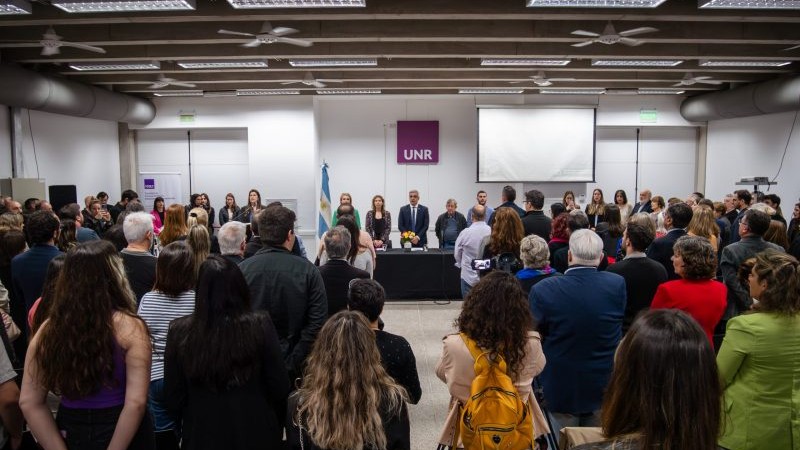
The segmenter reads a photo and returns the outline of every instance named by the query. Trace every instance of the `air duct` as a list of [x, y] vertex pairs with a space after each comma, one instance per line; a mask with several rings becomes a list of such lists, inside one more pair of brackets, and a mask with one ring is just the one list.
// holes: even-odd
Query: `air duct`
[[794, 75], [759, 83], [751, 84], [725, 91], [711, 93], [688, 98], [681, 103], [681, 115], [688, 121], [699, 122], [793, 111], [800, 109], [800, 76]]
[[145, 125], [153, 120], [156, 113], [155, 106], [148, 100], [133, 96], [110, 91], [89, 85], [45, 75], [13, 65], [0, 64], [0, 100], [0, 104], [66, 115]]

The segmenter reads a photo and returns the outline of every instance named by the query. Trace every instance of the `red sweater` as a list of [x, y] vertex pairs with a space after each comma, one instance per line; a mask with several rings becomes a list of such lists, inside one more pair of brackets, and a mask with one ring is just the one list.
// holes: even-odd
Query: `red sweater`
[[682, 310], [694, 318], [705, 331], [713, 348], [713, 337], [714, 329], [726, 310], [727, 302], [727, 288], [723, 283], [712, 280], [690, 280], [680, 279], [667, 282], [659, 285], [651, 305], [653, 309], [665, 308]]

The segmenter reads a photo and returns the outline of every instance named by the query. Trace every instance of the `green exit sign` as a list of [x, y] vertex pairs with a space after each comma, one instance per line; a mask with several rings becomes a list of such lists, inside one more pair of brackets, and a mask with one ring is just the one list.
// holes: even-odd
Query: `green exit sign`
[[640, 111], [640, 123], [657, 123], [658, 113], [657, 109], [649, 109], [642, 108]]

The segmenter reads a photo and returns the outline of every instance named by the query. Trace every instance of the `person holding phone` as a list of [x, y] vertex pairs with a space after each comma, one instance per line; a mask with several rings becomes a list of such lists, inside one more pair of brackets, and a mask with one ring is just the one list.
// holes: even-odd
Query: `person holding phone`
[[462, 231], [457, 237], [454, 251], [455, 265], [461, 269], [460, 280], [462, 298], [465, 298], [472, 286], [478, 283], [479, 279], [478, 273], [472, 265], [473, 260], [480, 257], [479, 248], [484, 238], [491, 235], [491, 229], [486, 222], [486, 212], [487, 208], [483, 205], [477, 204], [471, 210], [470, 216], [472, 221], [471, 225]]

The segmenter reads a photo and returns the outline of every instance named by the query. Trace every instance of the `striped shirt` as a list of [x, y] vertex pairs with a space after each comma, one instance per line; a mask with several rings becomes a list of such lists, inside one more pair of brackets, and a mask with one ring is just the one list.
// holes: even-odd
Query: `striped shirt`
[[176, 297], [169, 296], [158, 291], [152, 291], [145, 294], [140, 303], [138, 311], [139, 316], [144, 320], [148, 327], [152, 336], [153, 347], [152, 354], [151, 381], [163, 379], [164, 375], [164, 354], [170, 322], [175, 319], [194, 313], [195, 293], [192, 289], [182, 293]]

